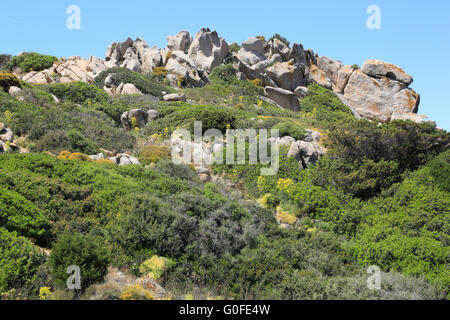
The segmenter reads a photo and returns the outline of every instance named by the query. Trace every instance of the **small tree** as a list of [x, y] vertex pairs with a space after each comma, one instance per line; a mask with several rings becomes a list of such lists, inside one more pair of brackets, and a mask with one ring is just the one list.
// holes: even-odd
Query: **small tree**
[[51, 274], [56, 286], [62, 288], [67, 288], [67, 279], [71, 276], [67, 272], [69, 266], [79, 266], [81, 274], [81, 290], [76, 293], [80, 294], [87, 288], [93, 284], [101, 282], [106, 274], [109, 261], [109, 255], [103, 244], [99, 239], [95, 237], [76, 234], [64, 233], [54, 245], [49, 261], [51, 268]]

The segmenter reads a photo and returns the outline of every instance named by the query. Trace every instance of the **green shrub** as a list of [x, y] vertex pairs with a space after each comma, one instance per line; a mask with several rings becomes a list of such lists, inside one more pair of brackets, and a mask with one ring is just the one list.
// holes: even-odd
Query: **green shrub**
[[19, 81], [13, 74], [4, 72], [0, 72], [0, 86], [5, 92], [9, 92], [8, 91], [11, 86], [15, 86], [20, 87], [20, 83]]
[[175, 103], [161, 107], [159, 111], [159, 118], [149, 123], [148, 130], [153, 133], [163, 133], [167, 127], [169, 135], [178, 127], [186, 129], [193, 133], [194, 123], [196, 121], [201, 121], [203, 132], [212, 128], [220, 130], [224, 134], [228, 126], [235, 128], [234, 123], [236, 119], [235, 112], [230, 109], [230, 108], [206, 105], [192, 105], [185, 103]]
[[288, 40], [277, 33], [276, 34], [272, 36], [269, 40], [269, 42], [276, 39], [280, 41], [288, 46], [290, 46], [290, 42]]
[[70, 101], [74, 103], [81, 104], [86, 102], [90, 103], [101, 102], [106, 102], [108, 99], [108, 95], [102, 90], [93, 85], [87, 83], [81, 82], [72, 82], [68, 83], [58, 83], [42, 86], [43, 89], [55, 95], [59, 100], [64, 101]]
[[20, 68], [24, 72], [37, 71], [41, 71], [49, 68], [53, 66], [54, 62], [58, 60], [56, 57], [52, 56], [44, 55], [32, 52], [31, 53], [27, 53], [17, 56], [13, 57], [7, 64], [7, 68], [11, 71], [16, 68]]
[[141, 163], [146, 164], [156, 163], [161, 160], [163, 160], [170, 159], [171, 153], [170, 149], [164, 146], [156, 145], [151, 145], [144, 147], [140, 152], [138, 156]]
[[158, 76], [146, 76], [128, 69], [119, 67], [114, 67], [100, 73], [95, 79], [95, 85], [100, 88], [103, 88], [105, 79], [111, 74], [112, 75], [113, 85], [118, 86], [122, 83], [131, 83], [135, 85], [137, 89], [141, 91], [144, 94], [148, 94], [152, 95], [156, 97], [162, 97], [162, 91], [165, 91], [169, 93], [175, 92], [174, 89], [163, 84], [161, 78]]
[[427, 164], [430, 169], [430, 173], [434, 178], [437, 184], [441, 189], [445, 191], [450, 192], [450, 150], [446, 150]]
[[288, 136], [292, 137], [297, 140], [303, 140], [306, 136], [306, 130], [297, 124], [291, 121], [285, 121], [279, 123], [272, 128], [279, 131], [280, 137]]
[[71, 149], [75, 151], [78, 151], [85, 154], [91, 155], [96, 154], [100, 151], [97, 145], [87, 138], [77, 130], [73, 129], [67, 132], [67, 136], [71, 145]]
[[66, 283], [69, 276], [67, 272], [67, 268], [73, 265], [79, 267], [81, 272], [81, 292], [90, 286], [94, 284], [102, 281], [107, 272], [107, 268], [109, 263], [109, 254], [103, 242], [97, 238], [89, 236], [85, 236], [78, 234], [64, 233], [53, 246], [49, 261], [51, 268], [51, 274], [56, 286], [60, 288], [67, 288]]
[[8, 190], [1, 186], [0, 187], [0, 207], [2, 208], [0, 214], [0, 225], [10, 231], [16, 231], [19, 235], [31, 237], [43, 241], [47, 235], [46, 228], [48, 229], [47, 220], [36, 206], [18, 193]]
[[233, 66], [232, 64], [225, 64], [216, 67], [212, 70], [209, 76], [209, 78], [212, 83], [223, 84], [236, 84], [237, 82], [237, 76], [236, 78], [237, 71]]
[[12, 56], [8, 54], [0, 54], [0, 70], [6, 70], [8, 62], [11, 60]]
[[21, 289], [29, 284], [35, 279], [40, 265], [41, 265], [45, 262], [45, 258], [33, 244], [27, 239], [18, 235], [14, 232], [9, 232], [1, 226], [0, 229], [0, 292], [4, 292], [13, 288]]

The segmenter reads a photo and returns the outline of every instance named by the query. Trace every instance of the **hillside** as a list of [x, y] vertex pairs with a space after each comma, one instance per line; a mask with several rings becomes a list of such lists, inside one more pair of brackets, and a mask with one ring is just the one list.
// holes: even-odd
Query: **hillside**
[[[271, 38], [253, 37], [241, 44], [228, 43], [215, 32], [203, 27], [193, 38], [186, 30], [167, 38], [167, 48], [151, 47], [142, 39], [111, 43], [104, 58], [61, 58], [26, 52], [14, 57], [0, 54], [0, 289], [2, 299], [364, 299], [448, 299], [450, 292], [449, 250], [450, 246], [450, 135], [419, 114], [420, 95], [411, 88], [414, 79], [399, 67], [383, 61], [369, 59], [360, 67], [327, 58], [277, 35]], [[241, 129], [255, 131], [255, 140], [261, 141], [264, 130], [277, 129], [280, 137], [269, 140], [270, 151], [279, 148], [278, 169], [272, 176], [261, 173], [271, 165], [263, 162], [260, 148], [257, 152], [258, 163], [250, 163], [248, 154], [242, 164], [224, 162], [175, 164], [187, 155], [211, 160], [230, 151], [228, 131]], [[207, 141], [184, 141], [177, 133], [181, 129], [195, 136], [196, 121], [202, 123], [201, 135], [213, 131], [224, 136]], [[80, 289], [67, 289], [67, 266], [79, 266], [82, 276]], [[367, 267], [376, 265], [381, 269], [381, 289], [369, 289]], [[243, 150], [252, 150], [251, 137], [246, 137]]]

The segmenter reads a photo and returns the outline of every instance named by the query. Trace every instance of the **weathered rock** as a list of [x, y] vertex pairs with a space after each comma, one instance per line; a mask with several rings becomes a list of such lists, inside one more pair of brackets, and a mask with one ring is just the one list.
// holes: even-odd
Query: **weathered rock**
[[123, 64], [122, 62], [121, 67], [126, 68], [130, 70], [135, 72], [139, 71], [141, 67], [141, 62], [140, 64], [138, 56], [135, 52], [132, 47], [129, 47], [123, 57], [124, 59]]
[[105, 159], [105, 157], [103, 153], [99, 153], [95, 155], [89, 155], [89, 158], [94, 161], [96, 161], [100, 160]]
[[276, 144], [284, 146], [289, 146], [289, 147], [293, 144], [291, 143], [295, 143], [297, 141], [292, 137], [288, 136], [284, 136], [284, 137], [279, 138], [276, 140]]
[[335, 60], [333, 60], [327, 57], [323, 56], [322, 56], [318, 58], [317, 63], [318, 61], [317, 67], [324, 72], [327, 77], [333, 82], [331, 83], [337, 83], [338, 75], [338, 71], [344, 66], [342, 62]]
[[283, 89], [280, 88], [266, 87], [264, 91], [266, 96], [284, 108], [287, 109], [294, 111], [299, 111], [300, 109], [300, 105], [297, 96], [295, 95], [290, 91]]
[[152, 121], [158, 118], [158, 114], [159, 115], [157, 110], [156, 110], [150, 109], [152, 110], [147, 111], [147, 114], [148, 122]]
[[10, 142], [12, 143], [14, 139], [14, 134], [11, 129], [7, 128], [3, 128], [2, 132], [1, 130], [0, 133], [0, 140], [4, 141], [5, 142]]
[[220, 65], [227, 56], [229, 52], [228, 45], [223, 38], [219, 38], [219, 37], [216, 31], [211, 32], [210, 28], [202, 28], [195, 36], [193, 41], [189, 49], [188, 57], [196, 64], [197, 68], [203, 70], [207, 72], [211, 71], [216, 66]]
[[290, 51], [291, 51], [289, 47], [284, 43], [278, 39], [271, 39], [267, 44], [267, 49], [266, 47], [267, 55], [268, 57], [272, 57], [273, 55], [278, 54], [282, 57], [283, 61], [287, 61], [289, 59]]
[[328, 89], [332, 89], [332, 83], [330, 79], [326, 76], [325, 72], [319, 69], [315, 64], [311, 64], [309, 67], [309, 79], [324, 87]]
[[18, 87], [14, 86], [11, 86], [8, 91], [8, 93], [12, 96], [21, 100], [23, 100], [23, 97], [21, 96], [22, 92], [22, 89]]
[[75, 56], [76, 57], [71, 57], [64, 60], [58, 61], [50, 68], [39, 72], [33, 71], [23, 76], [22, 75], [22, 80], [30, 83], [50, 83], [59, 82], [63, 83], [77, 81], [93, 83], [95, 77], [101, 72], [115, 65], [114, 61], [106, 62], [98, 58], [92, 56], [88, 59]]
[[173, 36], [169, 36], [167, 37], [167, 41], [168, 45], [167, 46], [168, 50], [173, 51], [182, 51], [186, 53], [187, 53], [191, 44], [193, 40], [192, 37], [188, 31], [180, 31], [177, 35]]
[[321, 138], [321, 134], [315, 130], [309, 129], [304, 130], [306, 131], [307, 135], [303, 140], [307, 142], [319, 142]]
[[128, 131], [130, 131], [135, 126], [139, 127], [140, 128], [144, 127], [148, 122], [148, 113], [145, 111], [141, 109], [134, 109], [128, 112], [124, 112], [121, 117], [121, 122], [123, 127]]
[[249, 79], [262, 79], [262, 76], [266, 69], [268, 67], [274, 63], [280, 61], [281, 61], [281, 57], [279, 54], [275, 54], [270, 58], [263, 61], [259, 62], [252, 66], [249, 65], [239, 60], [238, 63], [238, 69]]
[[239, 60], [248, 65], [251, 66], [262, 61], [266, 60], [264, 49], [264, 45], [263, 41], [257, 38], [253, 37], [242, 43], [242, 47], [235, 55]]
[[304, 76], [303, 67], [299, 64], [295, 64], [295, 61], [293, 59], [288, 62], [279, 62], [265, 70], [266, 74], [271, 79], [276, 83], [278, 87], [291, 91], [294, 91], [296, 88], [304, 83]]
[[356, 70], [352, 74], [346, 87], [345, 86], [344, 96], [351, 107], [355, 109], [358, 114], [365, 118], [373, 120], [378, 120], [384, 122], [390, 120], [393, 113], [417, 113], [418, 108], [420, 101], [420, 96], [413, 90], [406, 87], [406, 85], [400, 82], [391, 80], [385, 77], [377, 79], [368, 76], [360, 70]]
[[128, 165], [132, 164], [128, 157], [121, 157], [119, 163], [120, 166], [127, 165]]
[[303, 98], [308, 94], [309, 90], [307, 87], [302, 86], [298, 86], [293, 92], [297, 97], [302, 98]]
[[123, 58], [128, 48], [132, 47], [134, 42], [131, 38], [129, 38], [123, 42], [119, 42], [119, 43], [115, 42], [110, 45], [107, 49], [106, 56], [106, 61], [113, 59], [119, 62], [123, 61]]
[[335, 92], [339, 93], [343, 93], [346, 86], [347, 86], [348, 82], [348, 81], [354, 70], [352, 66], [346, 65], [344, 66], [338, 71], [337, 78], [336, 82], [334, 86]]
[[158, 47], [155, 46], [151, 48], [145, 48], [143, 49], [143, 53], [141, 57], [142, 71], [146, 73], [150, 73], [153, 69], [153, 68], [161, 66], [163, 63], [163, 58], [161, 54], [161, 49], [160, 51]]
[[186, 82], [186, 86], [195, 87], [200, 87], [206, 84], [206, 80], [202, 76], [201, 71], [196, 69], [195, 64], [184, 52], [180, 51], [174, 51], [170, 58], [167, 62], [166, 67], [168, 73], [167, 77], [173, 86], [177, 86], [179, 81], [182, 78]]
[[391, 121], [398, 120], [409, 120], [417, 123], [428, 122], [431, 120], [424, 120], [430, 117], [426, 116], [427, 115], [418, 115], [414, 113], [405, 113], [393, 112], [391, 117]]
[[166, 101], [181, 101], [186, 102], [186, 96], [185, 94], [181, 94], [176, 93], [172, 94], [168, 94], [163, 96], [163, 100]]
[[118, 94], [125, 95], [125, 94], [130, 95], [135, 94], [142, 95], [142, 93], [141, 91], [137, 89], [135, 85], [130, 83], [125, 83]]
[[137, 158], [130, 156], [129, 155], [128, 159], [132, 165], [133, 164], [140, 165], [140, 162]]
[[317, 66], [317, 58], [313, 51], [309, 49], [310, 50], [304, 50], [303, 46], [301, 44], [295, 43], [294, 43], [291, 48], [289, 54], [288, 60], [293, 59], [294, 59], [295, 63], [301, 64], [307, 67], [312, 64], [316, 64]]
[[291, 145], [291, 147], [288, 153], [288, 157], [295, 157], [299, 162], [302, 166], [305, 169], [311, 165], [315, 164], [319, 158], [325, 154], [324, 150], [319, 144], [315, 142], [297, 141]]
[[403, 83], [408, 86], [413, 82], [413, 78], [400, 68], [390, 63], [378, 60], [366, 60], [362, 66], [361, 71], [365, 74], [372, 77], [386, 77], [392, 80], [398, 81]]

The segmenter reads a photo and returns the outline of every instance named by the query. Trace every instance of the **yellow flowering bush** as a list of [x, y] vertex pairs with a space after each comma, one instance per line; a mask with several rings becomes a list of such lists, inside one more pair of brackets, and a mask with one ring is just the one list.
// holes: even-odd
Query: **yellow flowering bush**
[[292, 225], [297, 221], [297, 217], [294, 215], [286, 211], [283, 211], [281, 207], [277, 207], [277, 213], [276, 217], [279, 222], [282, 223]]
[[292, 179], [288, 178], [286, 179], [279, 179], [277, 183], [277, 188], [281, 191], [289, 193], [290, 189], [294, 184], [294, 182]]
[[42, 300], [47, 300], [52, 294], [49, 287], [41, 287], [39, 293], [39, 299]]
[[156, 279], [160, 278], [164, 273], [173, 263], [174, 262], [169, 259], [155, 255], [153, 257], [149, 259], [142, 263], [139, 269], [142, 275], [147, 276], [151, 276]]
[[143, 288], [142, 286], [138, 285], [132, 285], [128, 287], [121, 293], [120, 298], [122, 300], [154, 300], [154, 296], [150, 291]]

